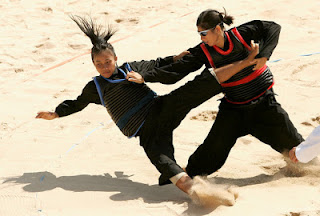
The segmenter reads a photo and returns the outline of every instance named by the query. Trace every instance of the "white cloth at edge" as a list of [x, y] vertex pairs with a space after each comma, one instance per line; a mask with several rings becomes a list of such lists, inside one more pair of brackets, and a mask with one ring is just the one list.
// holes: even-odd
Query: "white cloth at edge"
[[307, 163], [313, 159], [318, 155], [320, 154], [320, 126], [319, 126], [315, 128], [307, 138], [307, 139], [296, 147], [296, 149], [295, 153], [298, 160], [303, 163]]
[[188, 175], [184, 172], [182, 172], [170, 178], [170, 180], [175, 186], [177, 182], [181, 177], [186, 176]]

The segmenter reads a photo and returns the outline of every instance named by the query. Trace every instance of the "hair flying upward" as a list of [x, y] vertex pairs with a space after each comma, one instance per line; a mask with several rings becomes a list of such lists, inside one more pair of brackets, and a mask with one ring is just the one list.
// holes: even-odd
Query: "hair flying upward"
[[113, 46], [108, 42], [111, 37], [113, 36], [116, 31], [114, 30], [109, 26], [107, 31], [103, 30], [102, 31], [102, 26], [97, 24], [93, 21], [91, 17], [88, 19], [78, 16], [73, 16], [71, 15], [70, 17], [78, 26], [85, 35], [89, 37], [91, 41], [93, 46], [91, 50], [91, 56], [93, 61], [93, 59], [94, 55], [99, 53], [104, 50], [108, 50], [111, 51], [116, 57], [115, 52]]

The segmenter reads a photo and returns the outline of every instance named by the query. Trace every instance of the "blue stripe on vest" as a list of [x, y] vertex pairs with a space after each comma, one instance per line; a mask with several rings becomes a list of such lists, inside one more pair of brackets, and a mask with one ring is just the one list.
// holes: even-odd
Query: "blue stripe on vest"
[[101, 102], [101, 103], [105, 108], [105, 105], [102, 94], [100, 86], [97, 80], [97, 77], [93, 77], [94, 82], [96, 86], [96, 88], [98, 92]]
[[129, 64], [127, 62], [125, 67], [127, 72], [127, 73], [132, 71], [132, 70]]
[[114, 80], [107, 78], [104, 77], [100, 75], [102, 78], [111, 83], [118, 83], [126, 80], [125, 76], [126, 78], [126, 73], [120, 68], [117, 69], [123, 74], [124, 78], [122, 79], [118, 79]]
[[121, 117], [117, 123], [117, 126], [121, 129], [125, 126], [132, 116], [138, 111], [152, 99], [156, 96], [154, 92], [152, 91], [151, 91], [143, 98], [133, 107], [129, 110]]
[[143, 125], [145, 121], [144, 120], [134, 134], [128, 137], [129, 138], [135, 137]]

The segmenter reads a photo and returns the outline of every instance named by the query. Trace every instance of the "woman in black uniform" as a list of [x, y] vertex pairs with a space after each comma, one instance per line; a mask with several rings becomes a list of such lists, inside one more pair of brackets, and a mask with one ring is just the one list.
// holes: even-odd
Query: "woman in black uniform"
[[[89, 21], [80, 17], [72, 17], [83, 32], [90, 38], [93, 45], [91, 52], [92, 62], [101, 76], [94, 77], [92, 81], [88, 82], [81, 93], [76, 100], [67, 100], [63, 102], [56, 107], [55, 112], [39, 112], [36, 118], [51, 120], [55, 118], [66, 116], [82, 110], [90, 103], [101, 104], [105, 106], [111, 117], [123, 134], [129, 137], [134, 137], [139, 136], [140, 140], [140, 144], [144, 149], [149, 159], [156, 167], [161, 174], [159, 181], [160, 185], [172, 182], [180, 189], [189, 194], [193, 181], [182, 169], [176, 162], [174, 158], [174, 150], [172, 142], [172, 134], [174, 130], [189, 111], [214, 95], [221, 92], [221, 87], [217, 80], [224, 81], [227, 73], [228, 78], [249, 65], [255, 64], [254, 57], [257, 53], [258, 49], [255, 44], [252, 44], [253, 51], [247, 59], [227, 66], [216, 71], [206, 69], [192, 81], [164, 96], [157, 96], [148, 86], [143, 83], [134, 83], [138, 82], [134, 77], [140, 76], [135, 71], [141, 72], [146, 71], [172, 63], [183, 54], [173, 57], [159, 58], [156, 60], [125, 63], [118, 68], [116, 64], [117, 58], [113, 47], [108, 41], [114, 33], [110, 28], [107, 32], [101, 32], [101, 27], [96, 25], [91, 19]], [[181, 98], [185, 98], [186, 92], [190, 92], [186, 100], [181, 100]], [[219, 76], [223, 73], [223, 77]], [[168, 76], [164, 79], [168, 80]]]
[[250, 134], [267, 144], [280, 153], [290, 149], [303, 141], [302, 137], [291, 122], [287, 113], [276, 100], [272, 87], [274, 83], [272, 74], [269, 67], [266, 64], [278, 42], [279, 35], [281, 27], [277, 24], [273, 22], [256, 20], [246, 23], [226, 31], [224, 29], [224, 24], [229, 25], [233, 23], [233, 17], [217, 11], [209, 9], [201, 13], [197, 20], [197, 28], [203, 42], [193, 48], [189, 49], [191, 54], [173, 64], [147, 71], [142, 74], [146, 82], [154, 82], [159, 81], [162, 77], [175, 75], [176, 79], [171, 79], [172, 83], [179, 80], [187, 74], [200, 68], [203, 64], [208, 68], [218, 69], [234, 62], [247, 58], [251, 48], [248, 44], [253, 40], [259, 44], [259, 53], [256, 57], [256, 65], [248, 66], [236, 74], [226, 81], [221, 83], [222, 91], [225, 95], [221, 100], [218, 113], [214, 124], [205, 140], [190, 157], [186, 169], [189, 176], [204, 175], [208, 175], [216, 171], [223, 166], [231, 149], [239, 137]]

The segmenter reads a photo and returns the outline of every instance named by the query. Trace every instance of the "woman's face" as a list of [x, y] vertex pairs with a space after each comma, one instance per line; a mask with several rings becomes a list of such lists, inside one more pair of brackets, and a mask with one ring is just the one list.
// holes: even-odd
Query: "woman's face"
[[218, 30], [219, 26], [214, 27], [216, 28], [206, 29], [201, 28], [203, 27], [197, 26], [198, 32], [200, 34], [201, 40], [205, 43], [210, 46], [213, 46], [218, 44], [219, 34], [218, 35], [219, 31]]
[[108, 50], [104, 50], [103, 52], [102, 50], [99, 54], [95, 54], [93, 59], [93, 63], [100, 75], [106, 78], [110, 78], [114, 71], [115, 71], [117, 58], [112, 52]]

